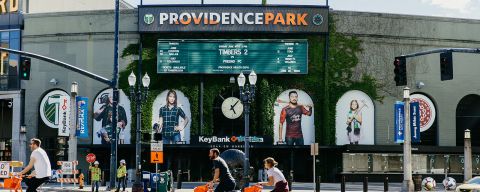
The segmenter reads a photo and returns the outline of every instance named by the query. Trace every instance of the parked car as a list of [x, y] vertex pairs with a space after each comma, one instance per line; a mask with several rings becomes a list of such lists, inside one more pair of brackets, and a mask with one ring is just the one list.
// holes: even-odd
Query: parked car
[[476, 176], [468, 181], [467, 183], [460, 185], [456, 188], [456, 192], [480, 192], [480, 176]]

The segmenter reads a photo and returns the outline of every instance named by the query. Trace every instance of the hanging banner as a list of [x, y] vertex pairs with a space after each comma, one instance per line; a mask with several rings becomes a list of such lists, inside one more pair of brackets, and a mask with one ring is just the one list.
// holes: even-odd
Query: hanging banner
[[410, 105], [410, 120], [412, 140], [413, 143], [420, 143], [420, 134], [421, 130], [420, 125], [420, 106], [419, 102], [411, 102]]
[[83, 97], [77, 96], [76, 99], [77, 119], [76, 136], [79, 138], [88, 138], [89, 135], [88, 130], [88, 99], [87, 97]]
[[404, 141], [404, 126], [405, 122], [404, 111], [404, 102], [397, 101], [394, 106], [394, 121], [395, 119], [394, 128], [394, 142], [397, 143], [403, 143]]
[[70, 125], [70, 97], [64, 96], [60, 96], [59, 101], [60, 99], [59, 112], [59, 119], [58, 136], [69, 136], [70, 130], [69, 131]]

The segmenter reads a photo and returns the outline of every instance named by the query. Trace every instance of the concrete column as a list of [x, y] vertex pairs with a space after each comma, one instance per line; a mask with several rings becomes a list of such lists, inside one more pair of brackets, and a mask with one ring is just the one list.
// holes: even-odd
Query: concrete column
[[464, 140], [464, 183], [471, 179], [472, 177], [472, 153], [471, 142], [470, 131], [468, 128], [466, 131], [465, 129]]

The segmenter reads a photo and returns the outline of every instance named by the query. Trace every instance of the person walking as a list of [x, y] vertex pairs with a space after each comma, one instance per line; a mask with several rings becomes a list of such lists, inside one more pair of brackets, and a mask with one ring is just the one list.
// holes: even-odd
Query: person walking
[[279, 164], [271, 157], [269, 157], [264, 160], [264, 166], [267, 170], [268, 180], [268, 182], [259, 182], [256, 184], [270, 186], [274, 186], [274, 189], [270, 192], [287, 192], [289, 191], [288, 184], [282, 172], [276, 167]]
[[210, 187], [213, 187], [216, 181], [220, 182], [214, 191], [215, 192], [225, 192], [234, 190], [234, 189], [236, 185], [234, 178], [233, 178], [225, 161], [220, 157], [219, 158], [220, 151], [216, 148], [214, 148], [210, 150], [209, 155], [210, 158], [213, 162], [214, 176], [213, 180], [209, 183]]
[[122, 185], [123, 189], [122, 191], [125, 191], [126, 185], [126, 177], [127, 173], [126, 166], [126, 162], [123, 158], [120, 162], [120, 166], [117, 170], [117, 175], [118, 183], [116, 192], [119, 192], [120, 188], [120, 185]]
[[96, 161], [94, 162], [94, 166], [89, 165], [89, 169], [91, 173], [92, 190], [90, 191], [94, 192], [95, 189], [95, 192], [98, 192], [99, 188], [99, 186], [101, 175], [101, 169], [99, 167], [99, 163], [100, 162]]
[[44, 149], [41, 148], [41, 140], [35, 138], [30, 140], [30, 148], [32, 151], [30, 158], [29, 164], [18, 174], [20, 175], [24, 175], [33, 168], [32, 174], [25, 178], [24, 179], [27, 186], [27, 192], [36, 192], [36, 189], [45, 182], [48, 181], [52, 174], [51, 168], [50, 161], [47, 154]]

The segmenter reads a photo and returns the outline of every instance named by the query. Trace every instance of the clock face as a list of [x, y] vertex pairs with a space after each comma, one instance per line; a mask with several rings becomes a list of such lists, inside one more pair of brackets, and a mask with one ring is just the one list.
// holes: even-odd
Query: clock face
[[242, 102], [237, 98], [235, 97], [229, 97], [224, 100], [221, 107], [224, 116], [230, 119], [236, 119], [236, 118], [240, 117], [243, 112], [243, 106]]

